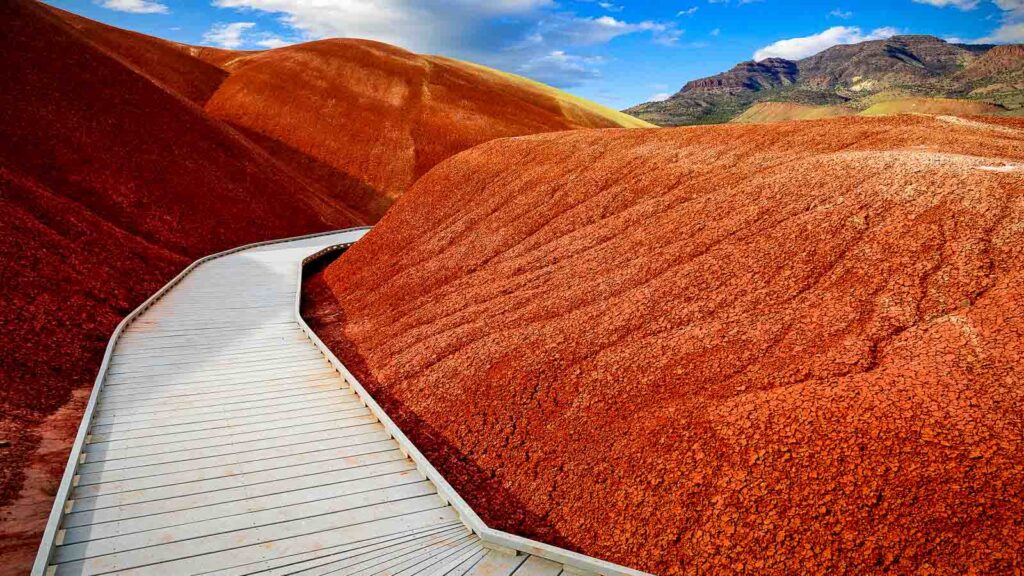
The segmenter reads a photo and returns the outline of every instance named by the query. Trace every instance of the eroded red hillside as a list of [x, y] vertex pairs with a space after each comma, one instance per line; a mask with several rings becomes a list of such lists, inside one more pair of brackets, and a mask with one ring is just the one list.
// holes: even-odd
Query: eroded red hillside
[[[640, 121], [521, 78], [453, 60], [419, 55], [379, 42], [349, 39], [331, 39], [242, 55], [224, 64], [230, 74], [206, 105], [209, 114], [272, 140], [271, 153], [329, 188], [346, 191], [345, 201], [375, 220], [428, 169], [457, 152], [494, 138], [577, 128], [640, 126]], [[310, 159], [320, 165], [310, 171]]]
[[491, 142], [444, 162], [421, 179], [370, 234], [307, 284], [307, 318], [439, 469], [492, 525], [659, 574], [706, 573], [1018, 573], [1024, 564], [1024, 122], [1005, 120], [993, 126], [965, 120], [905, 116], [652, 131], [573, 132]]

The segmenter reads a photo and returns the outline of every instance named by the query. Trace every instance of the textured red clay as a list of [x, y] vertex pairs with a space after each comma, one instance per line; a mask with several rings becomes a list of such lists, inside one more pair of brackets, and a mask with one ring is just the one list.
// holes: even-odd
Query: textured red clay
[[899, 117], [647, 131], [576, 132], [494, 141], [449, 159], [424, 176], [367, 237], [307, 283], [307, 313], [316, 329], [489, 524], [655, 573], [1022, 573], [1024, 557], [1024, 122]]

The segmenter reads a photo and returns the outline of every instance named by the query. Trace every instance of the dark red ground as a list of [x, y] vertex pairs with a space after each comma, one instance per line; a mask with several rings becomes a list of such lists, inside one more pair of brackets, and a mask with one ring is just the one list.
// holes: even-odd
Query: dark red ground
[[575, 132], [490, 142], [448, 160], [423, 177], [369, 235], [307, 284], [307, 314], [317, 330], [440, 470], [490, 524], [656, 573], [821, 573], [1020, 574], [1024, 567], [1024, 121], [1000, 120], [998, 125], [910, 116], [886, 119], [843, 119], [762, 126], [723, 126], [650, 131]]

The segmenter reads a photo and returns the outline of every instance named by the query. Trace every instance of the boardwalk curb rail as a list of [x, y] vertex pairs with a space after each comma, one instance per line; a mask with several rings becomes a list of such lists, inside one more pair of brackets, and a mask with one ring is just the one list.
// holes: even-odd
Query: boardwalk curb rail
[[[491, 545], [497, 549], [508, 549], [537, 556], [562, 564], [570, 572], [578, 574], [598, 574], [604, 576], [651, 576], [646, 573], [489, 527], [405, 435], [376, 402], [359, 381], [322, 341], [302, 318], [300, 310], [302, 274], [300, 270], [295, 306], [295, 315], [300, 327], [328, 359], [401, 447], [403, 451], [417, 466], [420, 471], [435, 484], [438, 492], [457, 511], [462, 522], [487, 545]], [[302, 269], [308, 263], [329, 253], [347, 249], [352, 243], [345, 243], [327, 247], [305, 258]]]
[[[408, 460], [436, 488], [436, 495], [480, 541], [474, 545], [514, 554], [522, 553], [539, 557], [535, 560], [513, 562], [512, 571], [518, 566], [533, 566], [521, 572], [533, 574], [543, 559], [560, 565], [566, 574], [599, 574], [605, 576], [648, 576], [642, 572], [497, 530], [487, 526], [395, 424], [360, 383], [309, 327], [300, 314], [302, 280], [304, 268], [307, 263], [330, 252], [341, 251], [352, 245], [354, 240], [346, 237], [347, 242], [330, 245], [298, 261], [293, 310], [294, 322], [288, 324], [299, 328], [325, 357], [344, 382], [338, 384], [348, 386], [358, 399], [377, 420]], [[203, 257], [188, 266], [122, 320], [115, 329], [108, 343], [61, 480], [31, 573], [35, 576], [43, 576], [56, 570], [50, 564], [65, 532], [60, 526], [72, 508], [72, 495], [81, 491], [79, 482], [82, 463], [85, 447], [89, 443], [90, 431], [107, 380], [112, 378], [112, 390], [118, 390], [118, 376], [111, 372], [112, 360], [122, 335], [130, 325], [202, 264], [250, 249], [335, 235], [368, 231], [371, 227], [359, 227], [249, 244]], [[280, 309], [282, 321], [289, 312]]]

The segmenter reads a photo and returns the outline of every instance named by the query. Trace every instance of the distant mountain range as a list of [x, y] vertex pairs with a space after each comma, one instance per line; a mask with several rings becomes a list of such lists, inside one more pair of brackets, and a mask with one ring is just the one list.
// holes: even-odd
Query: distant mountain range
[[1024, 45], [985, 45], [953, 44], [932, 36], [908, 35], [856, 44], [835, 46], [811, 57], [796, 61], [777, 58], [744, 62], [721, 74], [689, 82], [677, 93], [665, 101], [645, 103], [626, 110], [630, 114], [659, 125], [707, 124], [765, 117], [770, 110], [777, 119], [846, 115], [887, 111], [911, 111], [923, 108], [954, 112], [960, 107], [967, 113], [1013, 113], [1024, 109]]

